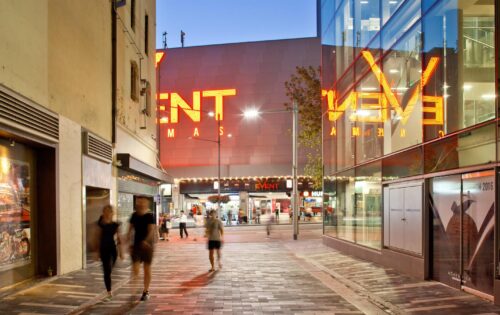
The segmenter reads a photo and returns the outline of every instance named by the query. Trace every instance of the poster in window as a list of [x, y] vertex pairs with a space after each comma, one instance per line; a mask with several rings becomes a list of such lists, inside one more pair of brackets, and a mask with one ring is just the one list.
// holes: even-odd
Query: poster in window
[[30, 196], [30, 167], [28, 163], [9, 159], [4, 157], [0, 157], [0, 271], [11, 269], [31, 263], [31, 219]]

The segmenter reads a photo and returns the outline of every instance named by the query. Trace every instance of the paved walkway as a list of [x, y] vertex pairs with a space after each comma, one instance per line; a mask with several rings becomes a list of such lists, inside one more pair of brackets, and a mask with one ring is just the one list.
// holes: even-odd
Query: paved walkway
[[100, 269], [97, 264], [87, 269], [44, 282], [2, 298], [0, 305], [0, 314], [149, 314], [153, 313], [196, 314], [433, 314], [500, 314], [500, 309], [476, 297], [447, 287], [438, 283], [418, 281], [388, 269], [344, 255], [322, 245], [319, 238], [321, 234], [320, 226], [311, 225], [302, 229], [299, 241], [291, 241], [290, 227], [276, 227], [268, 239], [263, 228], [237, 228], [227, 229], [226, 242], [223, 251], [223, 269], [213, 273], [208, 273], [208, 259], [204, 243], [192, 229], [188, 240], [180, 240], [176, 234], [170, 242], [160, 242], [156, 250], [150, 301], [138, 302], [142, 288], [141, 280], [129, 280], [130, 267], [124, 264], [114, 270], [114, 298], [108, 302], [100, 301], [104, 293]]

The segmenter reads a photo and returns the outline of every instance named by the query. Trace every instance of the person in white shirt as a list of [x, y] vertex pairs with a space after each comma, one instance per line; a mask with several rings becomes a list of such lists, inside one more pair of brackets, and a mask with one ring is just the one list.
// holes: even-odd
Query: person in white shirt
[[187, 217], [184, 212], [183, 209], [181, 212], [179, 228], [180, 230], [180, 234], [181, 240], [183, 237], [183, 231], [186, 235], [186, 239], [188, 237], [187, 226]]

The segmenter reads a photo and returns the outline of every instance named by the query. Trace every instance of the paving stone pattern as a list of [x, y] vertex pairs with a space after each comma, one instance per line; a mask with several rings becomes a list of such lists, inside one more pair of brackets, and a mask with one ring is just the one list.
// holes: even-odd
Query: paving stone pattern
[[206, 246], [200, 236], [200, 231], [191, 230], [189, 239], [180, 240], [176, 234], [172, 233], [171, 241], [159, 243], [155, 252], [150, 301], [138, 302], [142, 289], [142, 279], [130, 279], [130, 265], [122, 262], [113, 272], [114, 297], [111, 301], [103, 302], [105, 292], [99, 264], [95, 264], [87, 269], [39, 283], [11, 294], [0, 296], [0, 314], [364, 314], [500, 314], [500, 310], [489, 302], [432, 281], [418, 281], [389, 269], [345, 255], [321, 244], [321, 227], [311, 225], [300, 232], [300, 241], [291, 241], [290, 227], [274, 228], [269, 239], [262, 228], [241, 228], [227, 229], [226, 242], [223, 249], [223, 268], [213, 273], [208, 272], [209, 267]]

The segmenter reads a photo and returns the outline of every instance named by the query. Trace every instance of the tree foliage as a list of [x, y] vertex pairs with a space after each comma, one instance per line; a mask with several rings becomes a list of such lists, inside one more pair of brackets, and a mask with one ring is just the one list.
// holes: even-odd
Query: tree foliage
[[289, 110], [293, 109], [293, 100], [297, 101], [299, 116], [299, 137], [298, 135], [299, 144], [307, 149], [307, 163], [304, 170], [306, 176], [312, 177], [315, 189], [321, 189], [322, 185], [323, 171], [323, 165], [321, 151], [322, 144], [321, 141], [321, 117], [322, 113], [321, 98], [320, 68], [308, 67], [296, 67], [296, 72], [292, 74], [289, 80], [285, 82], [286, 94], [290, 100], [283, 105]]

